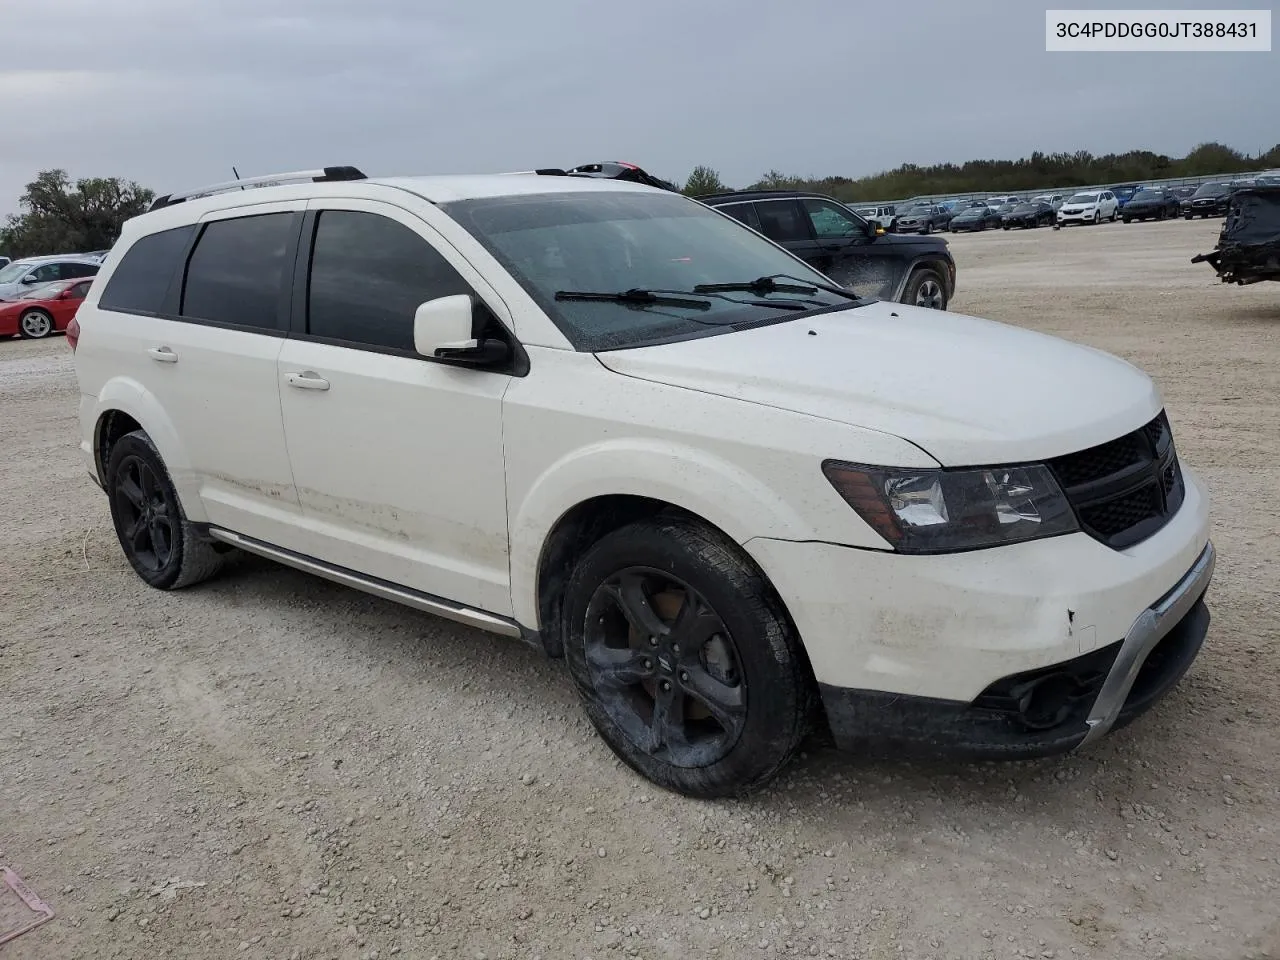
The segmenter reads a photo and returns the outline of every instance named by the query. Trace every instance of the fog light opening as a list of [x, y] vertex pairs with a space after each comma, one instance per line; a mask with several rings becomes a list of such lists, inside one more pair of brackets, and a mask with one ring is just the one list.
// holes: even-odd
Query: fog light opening
[[1067, 673], [1054, 673], [1035, 679], [1014, 692], [1017, 703], [1017, 717], [1027, 729], [1040, 731], [1052, 729], [1066, 721], [1072, 713], [1075, 702], [1082, 691], [1082, 686], [1076, 677]]

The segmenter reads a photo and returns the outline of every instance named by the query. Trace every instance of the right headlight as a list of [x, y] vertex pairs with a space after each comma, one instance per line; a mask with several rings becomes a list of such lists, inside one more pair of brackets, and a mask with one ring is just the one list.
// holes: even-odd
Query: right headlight
[[933, 469], [881, 468], [829, 460], [821, 466], [826, 477], [851, 507], [899, 552], [918, 554], [957, 552], [1070, 533], [1079, 529], [1074, 512], [1048, 468], [1040, 464], [969, 469]]

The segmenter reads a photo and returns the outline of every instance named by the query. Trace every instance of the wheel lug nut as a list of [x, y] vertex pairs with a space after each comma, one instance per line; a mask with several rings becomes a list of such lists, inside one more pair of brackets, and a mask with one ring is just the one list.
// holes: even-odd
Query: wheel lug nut
[[664, 680], [661, 684], [662, 691], [668, 691], [671, 689], [671, 685], [669, 681]]
[[689, 675], [686, 671], [681, 671], [679, 675], [681, 682], [687, 683], [689, 679]]
[[652, 647], [656, 647], [658, 644], [658, 638], [650, 636], [649, 639], [649, 645]]
[[672, 643], [672, 652], [677, 655], [680, 653], [680, 647], [678, 643]]
[[644, 658], [642, 661], [643, 668], [647, 670], [652, 668], [652, 661], [648, 658]]

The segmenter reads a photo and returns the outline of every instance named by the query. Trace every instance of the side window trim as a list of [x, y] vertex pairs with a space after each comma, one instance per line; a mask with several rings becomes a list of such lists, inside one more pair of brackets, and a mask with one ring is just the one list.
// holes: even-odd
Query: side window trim
[[[367, 213], [386, 217], [411, 230], [435, 250], [465, 281], [477, 302], [477, 309], [485, 311], [499, 326], [513, 349], [514, 358], [510, 367], [491, 371], [475, 370], [524, 377], [529, 371], [528, 355], [516, 335], [507, 305], [462, 254], [430, 225], [411, 211], [386, 202], [360, 199], [327, 198], [308, 202], [300, 224], [300, 232], [296, 246], [285, 336], [291, 339], [320, 343], [341, 348], [401, 357], [447, 366], [457, 365], [441, 359], [423, 356], [415, 351], [314, 335], [308, 331], [308, 319], [310, 271], [320, 214], [328, 210]], [[481, 278], [479, 285], [469, 273]], [[466, 264], [467, 270], [460, 269], [459, 264]], [[501, 310], [494, 309], [495, 304], [501, 305]]]

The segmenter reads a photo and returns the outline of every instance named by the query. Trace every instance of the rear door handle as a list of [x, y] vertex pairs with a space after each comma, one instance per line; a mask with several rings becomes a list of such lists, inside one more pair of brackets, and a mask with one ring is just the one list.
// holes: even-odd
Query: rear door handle
[[321, 377], [312, 371], [305, 371], [300, 373], [290, 373], [287, 378], [289, 385], [302, 389], [319, 390], [327, 390], [331, 387], [329, 381]]
[[172, 349], [166, 346], [151, 347], [147, 351], [148, 355], [153, 359], [159, 362], [170, 363], [174, 363], [178, 361], [178, 356]]

